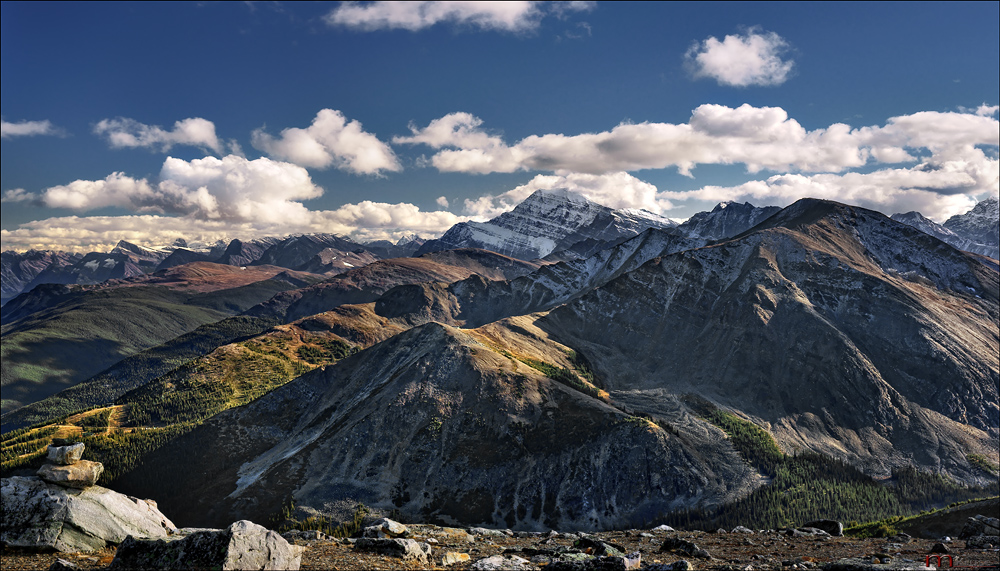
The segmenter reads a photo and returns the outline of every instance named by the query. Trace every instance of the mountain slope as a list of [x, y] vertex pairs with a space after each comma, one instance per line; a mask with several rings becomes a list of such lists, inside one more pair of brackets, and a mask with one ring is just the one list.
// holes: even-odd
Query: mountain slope
[[[267, 279], [281, 272], [281, 268], [263, 268], [248, 272], [226, 266], [203, 263], [173, 268], [159, 275], [140, 276], [135, 283], [64, 292], [49, 297], [46, 289], [61, 286], [46, 286], [16, 299], [4, 307], [2, 354], [3, 413], [52, 395], [94, 375], [126, 357], [242, 311], [291, 287], [290, 283]], [[29, 303], [40, 296], [45, 297], [36, 304]]]
[[[719, 433], [700, 422], [682, 438], [545, 377], [533, 369], [488, 348], [463, 331], [432, 323], [415, 328], [335, 365], [309, 373], [243, 408], [229, 410], [156, 452], [142, 467], [118, 481], [130, 493], [156, 488], [160, 497], [168, 499], [171, 516], [186, 525], [205, 525], [235, 517], [267, 518], [289, 500], [318, 509], [357, 501], [384, 509], [397, 508], [405, 519], [489, 524], [522, 528], [595, 529], [651, 518], [659, 513], [701, 502], [712, 505], [756, 485], [756, 474], [747, 470]], [[155, 475], [185, 454], [193, 468], [165, 479]], [[189, 452], [209, 446], [213, 453], [192, 458]]]
[[585, 352], [615, 398], [616, 391], [681, 394], [693, 392], [748, 415], [769, 428], [785, 447], [812, 449], [843, 458], [881, 475], [910, 462], [974, 481], [979, 477], [965, 456], [974, 453], [997, 454], [998, 415], [998, 269], [872, 211], [805, 199], [790, 206], [753, 231], [726, 243], [655, 259], [550, 314], [538, 323], [558, 340]]
[[0, 265], [2, 290], [0, 290], [0, 305], [5, 304], [24, 290], [25, 286], [30, 283], [42, 272], [51, 267], [58, 268], [71, 265], [82, 256], [62, 252], [32, 250], [22, 253], [7, 251], [0, 253]]

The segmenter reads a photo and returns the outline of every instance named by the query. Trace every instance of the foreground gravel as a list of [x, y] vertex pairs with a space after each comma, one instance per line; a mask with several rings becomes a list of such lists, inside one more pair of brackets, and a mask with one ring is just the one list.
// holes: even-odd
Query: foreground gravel
[[[883, 567], [925, 569], [926, 556], [938, 541], [917, 539], [896, 543], [881, 539], [854, 539], [843, 537], [789, 537], [777, 532], [738, 533], [664, 532], [632, 530], [598, 533], [587, 536], [624, 547], [629, 553], [640, 552], [642, 565], [669, 564], [682, 559], [689, 561], [694, 569], [757, 570], [814, 569], [844, 558], [870, 558], [874, 555], [889, 555], [894, 563]], [[575, 538], [566, 533], [555, 537], [519, 537], [477, 536], [474, 543], [442, 540], [433, 545], [433, 554], [428, 566], [384, 556], [356, 552], [347, 540], [294, 541], [308, 547], [303, 556], [301, 570], [320, 570], [467, 569], [477, 560], [494, 555], [512, 553], [529, 560], [540, 551], [572, 546]], [[0, 552], [0, 570], [47, 570], [59, 557], [84, 569], [105, 569], [114, 557], [114, 548], [99, 552], [75, 554], [37, 553], [5, 547]], [[946, 544], [956, 568], [1000, 569], [997, 550], [966, 549], [964, 540], [956, 540]], [[692, 541], [712, 554], [711, 560], [682, 557], [672, 553], [659, 553], [660, 546], [667, 536]], [[444, 567], [440, 560], [448, 551], [469, 554], [469, 561]], [[542, 571], [546, 565], [535, 565]]]

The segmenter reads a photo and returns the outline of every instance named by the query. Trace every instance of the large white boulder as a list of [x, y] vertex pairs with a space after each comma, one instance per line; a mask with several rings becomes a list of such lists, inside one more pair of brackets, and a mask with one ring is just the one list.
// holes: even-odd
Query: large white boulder
[[242, 520], [231, 524], [226, 530], [204, 529], [183, 529], [167, 540], [139, 540], [129, 537], [118, 549], [109, 569], [159, 569], [182, 570], [219, 569], [224, 571], [247, 570], [299, 570], [303, 547], [291, 545], [279, 534], [247, 520]]
[[130, 497], [100, 486], [75, 489], [45, 482], [36, 477], [12, 477], [0, 480], [3, 508], [0, 517], [0, 543], [12, 546], [51, 549], [64, 552], [92, 551], [101, 549], [110, 544], [119, 544], [129, 536], [154, 539], [163, 538], [176, 530], [174, 524], [158, 510], [154, 502]]

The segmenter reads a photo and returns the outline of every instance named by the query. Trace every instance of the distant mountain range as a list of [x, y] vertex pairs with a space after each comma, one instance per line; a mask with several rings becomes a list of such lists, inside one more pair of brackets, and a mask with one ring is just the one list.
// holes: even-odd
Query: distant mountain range
[[[471, 222], [457, 224], [438, 239], [426, 240], [411, 235], [394, 244], [385, 240], [361, 244], [327, 233], [284, 238], [264, 237], [248, 241], [235, 240], [200, 250], [190, 250], [182, 239], [165, 248], [147, 248], [121, 240], [109, 253], [72, 254], [52, 251], [3, 252], [0, 267], [2, 271], [2, 304], [39, 284], [95, 284], [111, 279], [124, 279], [197, 261], [211, 262], [236, 266], [273, 265], [299, 271], [331, 275], [378, 260], [460, 248], [481, 248], [522, 260], [567, 261], [584, 259], [651, 228], [667, 230], [681, 237], [708, 242], [731, 237], [747, 230], [779, 210], [775, 207], [758, 208], [748, 204], [722, 203], [710, 212], [700, 212], [680, 224], [646, 211], [631, 209], [613, 210], [563, 190], [539, 190], [509, 212], [483, 223]], [[891, 216], [961, 249], [997, 259], [1000, 255], [998, 200], [990, 197], [965, 214], [954, 216], [941, 225], [915, 211]]]
[[[607, 209], [563, 192], [540, 192], [490, 223], [458, 225], [436, 241], [360, 245], [329, 234], [233, 243], [202, 253], [178, 245], [159, 253], [127, 244], [91, 258], [32, 253], [10, 268], [23, 282], [33, 266], [84, 267], [92, 271], [156, 267], [96, 284], [37, 284], [3, 306], [3, 432], [23, 428], [3, 451], [5, 471], [37, 461], [23, 450], [73, 429], [79, 410], [108, 410], [106, 435], [78, 426], [119, 490], [155, 500], [181, 526], [216, 526], [242, 518], [264, 521], [295, 506], [300, 514], [345, 520], [358, 503], [409, 520], [533, 530], [629, 528], [681, 510], [705, 510], [741, 501], [778, 481], [773, 462], [804, 455], [842, 475], [838, 485], [883, 489], [879, 482], [914, 468], [938, 489], [994, 490], [1000, 453], [1000, 261], [970, 249], [988, 242], [995, 225], [996, 200], [938, 226], [914, 213], [889, 218], [869, 209], [805, 198], [783, 209], [726, 202], [679, 225], [645, 213]], [[816, 518], [842, 509], [803, 489]], [[215, 260], [183, 261], [201, 253]]]
[[396, 244], [383, 241], [364, 245], [330, 234], [314, 234], [282, 238], [267, 237], [246, 241], [236, 240], [201, 250], [189, 250], [182, 239], [170, 247], [153, 249], [121, 241], [108, 253], [91, 253], [80, 255], [48, 251], [32, 251], [21, 253], [6, 251], [2, 253], [2, 304], [40, 284], [95, 284], [114, 279], [126, 279], [194, 262], [209, 262], [235, 266], [272, 265], [303, 272], [331, 275], [381, 259], [410, 256], [424, 241], [416, 236]]

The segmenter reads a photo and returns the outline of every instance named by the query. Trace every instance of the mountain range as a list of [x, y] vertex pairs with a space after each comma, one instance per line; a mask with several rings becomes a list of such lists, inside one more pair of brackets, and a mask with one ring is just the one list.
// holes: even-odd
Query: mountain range
[[[686, 510], [709, 510], [753, 497], [781, 480], [774, 457], [817, 459], [852, 467], [853, 481], [873, 486], [913, 468], [940, 485], [976, 491], [996, 488], [1000, 415], [1000, 262], [941, 237], [988, 243], [994, 199], [945, 224], [942, 237], [918, 214], [893, 216], [828, 201], [803, 199], [783, 209], [726, 202], [679, 225], [643, 212], [612, 210], [564, 192], [543, 191], [490, 222], [459, 224], [436, 241], [365, 247], [322, 235], [226, 246], [238, 267], [198, 260], [92, 286], [40, 285], [4, 305], [4, 430], [21, 442], [43, 443], [45, 430], [80, 431], [109, 467], [114, 486], [137, 497], [151, 497], [181, 525], [216, 526], [242, 517], [262, 521], [294, 505], [300, 514], [345, 521], [357, 503], [411, 520], [535, 530], [634, 527]], [[4, 449], [5, 472], [36, 460]], [[82, 419], [103, 413], [103, 433], [86, 432]], [[117, 353], [94, 351], [93, 365], [83, 354], [113, 341]], [[392, 257], [393, 248], [409, 248], [414, 257]], [[139, 334], [155, 324], [158, 338]], [[144, 338], [125, 348], [122, 337]]]

